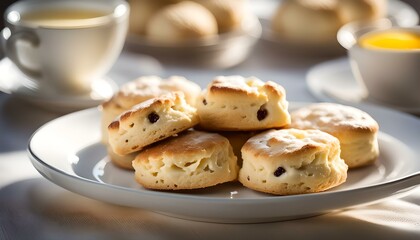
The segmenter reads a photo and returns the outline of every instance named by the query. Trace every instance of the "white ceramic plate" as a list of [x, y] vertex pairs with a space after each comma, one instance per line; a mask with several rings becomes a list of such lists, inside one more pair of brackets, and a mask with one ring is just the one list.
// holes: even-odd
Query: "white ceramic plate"
[[319, 100], [329, 102], [338, 102], [344, 104], [351, 105], [363, 103], [369, 103], [381, 105], [402, 111], [414, 114], [420, 114], [420, 108], [404, 108], [388, 105], [384, 103], [376, 101], [368, 97], [363, 88], [357, 82], [352, 73], [351, 67], [348, 58], [340, 58], [316, 65], [307, 72], [306, 79], [308, 90]]
[[[306, 43], [304, 44], [295, 42], [287, 39], [278, 34], [273, 33], [271, 29], [271, 19], [278, 6], [278, 1], [268, 1], [267, 4], [270, 5], [265, 7], [266, 10], [262, 16], [260, 16], [260, 21], [263, 29], [261, 38], [277, 47], [279, 49], [291, 52], [292, 53], [301, 55], [320, 56], [335, 56], [342, 55], [347, 51], [342, 47], [341, 47], [337, 41], [332, 42], [312, 43]], [[419, 20], [419, 16], [415, 9], [408, 4], [398, 0], [388, 0], [388, 9], [387, 16], [395, 25], [400, 26], [409, 27], [417, 25]]]
[[39, 90], [37, 84], [24, 75], [8, 58], [3, 58], [0, 62], [0, 91], [7, 93], [39, 107], [57, 112], [61, 112], [64, 113], [96, 106], [111, 97], [117, 89], [117, 85], [110, 78], [106, 77], [97, 81], [92, 84], [92, 91], [86, 94], [78, 96], [65, 96], [59, 93], [46, 93]]
[[[36, 169], [49, 180], [73, 192], [106, 202], [146, 209], [177, 217], [202, 221], [236, 223], [266, 222], [271, 221], [294, 219], [322, 214], [338, 209], [379, 200], [406, 192], [420, 182], [420, 137], [420, 120], [398, 112], [372, 106], [359, 107], [368, 112], [379, 122], [381, 129], [379, 140], [381, 156], [375, 165], [350, 171], [346, 183], [338, 187], [322, 193], [285, 196], [275, 196], [256, 192], [246, 188], [238, 183], [230, 183], [196, 191], [170, 192], [146, 190], [135, 182], [133, 172], [117, 168], [111, 164], [106, 156], [105, 148], [100, 143], [100, 113], [96, 108], [78, 112], [59, 118], [48, 123], [35, 132], [30, 141], [28, 149], [31, 160]], [[295, 108], [299, 104], [292, 104]]]

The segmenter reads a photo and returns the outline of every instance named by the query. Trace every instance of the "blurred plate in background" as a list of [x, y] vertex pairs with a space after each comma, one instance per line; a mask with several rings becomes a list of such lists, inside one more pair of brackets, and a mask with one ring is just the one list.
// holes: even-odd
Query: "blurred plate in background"
[[242, 21], [241, 28], [235, 31], [220, 34], [212, 38], [201, 40], [194, 40], [182, 43], [166, 44], [152, 41], [141, 35], [129, 34], [126, 40], [126, 50], [133, 51], [152, 56], [164, 63], [177, 64], [182, 64], [207, 67], [212, 68], [228, 68], [236, 65], [242, 62], [249, 54], [261, 35], [262, 29], [257, 17], [250, 15]]

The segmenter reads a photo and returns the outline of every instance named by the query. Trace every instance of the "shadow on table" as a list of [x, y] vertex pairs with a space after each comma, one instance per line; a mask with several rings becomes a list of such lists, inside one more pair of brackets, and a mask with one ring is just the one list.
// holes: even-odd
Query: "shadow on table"
[[16, 98], [1, 94], [0, 95], [0, 116], [0, 152], [22, 150], [26, 149], [29, 138], [33, 132], [45, 123], [55, 118], [60, 116], [60, 114], [50, 112], [33, 106]]
[[291, 221], [257, 224], [220, 224], [188, 221], [164, 216], [144, 210], [117, 206], [86, 198], [63, 189], [41, 178], [33, 178], [8, 185], [0, 190], [0, 239], [137, 239], [220, 239], [240, 237], [242, 239], [302, 239], [312, 238], [341, 239], [417, 239], [420, 233], [418, 227], [418, 217], [420, 201], [420, 194], [412, 195], [409, 201], [394, 200], [383, 203], [325, 215], [317, 217]]

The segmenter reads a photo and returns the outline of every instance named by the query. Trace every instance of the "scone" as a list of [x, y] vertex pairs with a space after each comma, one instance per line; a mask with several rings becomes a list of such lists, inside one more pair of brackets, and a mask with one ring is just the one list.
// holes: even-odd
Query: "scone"
[[209, 130], [230, 131], [241, 131], [260, 130], [272, 128], [280, 128], [290, 123], [290, 116], [288, 112], [288, 104], [285, 91], [283, 87], [271, 81], [264, 82], [254, 77], [244, 78], [240, 76], [220, 76], [213, 80], [202, 93], [197, 104], [197, 108], [200, 119], [200, 128]]
[[171, 190], [194, 189], [209, 187], [222, 183], [235, 180], [237, 178], [238, 170], [236, 159], [228, 140], [220, 135], [215, 133], [209, 133], [197, 131], [186, 131], [176, 136], [155, 144], [140, 152], [133, 163], [136, 181], [146, 188], [165, 190]]
[[232, 147], [234, 153], [237, 158], [238, 166], [240, 167], [242, 166], [242, 162], [241, 149], [248, 139], [255, 135], [259, 133], [260, 132], [254, 131], [240, 131], [242, 132], [234, 131], [236, 132], [228, 131], [224, 131], [222, 132], [216, 132], [219, 134], [227, 138], [229, 141]]
[[279, 195], [300, 194], [324, 191], [339, 185], [345, 182], [347, 178], [347, 171], [348, 167], [340, 157], [340, 145], [338, 139], [327, 133], [317, 130], [282, 129], [283, 130], [270, 130], [257, 135], [249, 139], [242, 148], [243, 165], [239, 173], [239, 181], [245, 186], [254, 190]]
[[151, 17], [161, 8], [166, 5], [166, 1], [158, 0], [160, 1], [152, 0], [129, 0], [130, 9], [129, 22], [129, 32], [131, 33], [143, 35], [145, 31], [146, 26]]
[[387, 8], [387, 0], [339, 0], [338, 5], [340, 14], [345, 22], [358, 21], [369, 20], [373, 20], [381, 18], [386, 16]]
[[167, 6], [163, 8], [150, 19], [146, 27], [146, 36], [151, 40], [166, 43], [174, 43], [185, 42], [186, 40], [199, 39], [217, 35], [218, 31], [217, 23], [215, 18], [211, 12], [201, 5], [194, 2], [187, 1]]
[[373, 163], [377, 158], [379, 154], [377, 135], [379, 127], [377, 122], [368, 114], [356, 108], [332, 103], [317, 103], [299, 109], [291, 113], [292, 118], [292, 122], [289, 127], [301, 129], [318, 129], [328, 133], [338, 138], [341, 146], [341, 156], [350, 168], [354, 168], [359, 167]]
[[286, 0], [281, 3], [273, 17], [272, 22], [272, 28], [274, 32], [279, 33], [284, 39], [304, 43], [310, 43], [329, 42], [336, 41], [336, 33], [342, 25], [343, 21], [338, 12], [336, 0]]
[[138, 152], [131, 153], [126, 155], [120, 155], [115, 153], [109, 145], [107, 145], [107, 152], [108, 156], [112, 162], [113, 163], [117, 166], [128, 170], [133, 170], [132, 163], [132, 162], [135, 158], [137, 156]]
[[246, 13], [245, 0], [194, 0], [204, 6], [214, 15], [217, 22], [219, 33], [231, 31], [239, 28], [242, 21]]
[[117, 93], [108, 101], [102, 104], [102, 115], [101, 124], [102, 142], [107, 145], [108, 139], [108, 125], [122, 113], [127, 111], [135, 105], [152, 98], [156, 97], [176, 91], [181, 91], [184, 93], [186, 101], [191, 105], [195, 105], [196, 102], [201, 90], [199, 86], [193, 82], [181, 76], [172, 76], [166, 79], [163, 79], [157, 76], [143, 76], [122, 85]]
[[169, 94], [147, 100], [135, 106], [122, 114], [108, 126], [109, 143], [115, 153], [124, 155], [141, 150], [144, 147], [160, 140], [162, 140], [175, 134], [192, 127], [199, 122], [198, 116], [195, 108], [186, 103], [183, 92], [174, 92]]
[[163, 95], [175, 91], [180, 91], [184, 92], [187, 103], [194, 105], [202, 89], [196, 84], [183, 77], [177, 76], [172, 76], [166, 79], [163, 79], [157, 76], [143, 76], [122, 85], [117, 93], [109, 100], [101, 105], [102, 109], [101, 122], [102, 143], [108, 146], [108, 155], [110, 158], [117, 166], [132, 170], [132, 164], [127, 159], [134, 159], [133, 153], [126, 156], [122, 156], [111, 151], [113, 150], [108, 145], [108, 125], [122, 113], [129, 110], [133, 106], [149, 99]]

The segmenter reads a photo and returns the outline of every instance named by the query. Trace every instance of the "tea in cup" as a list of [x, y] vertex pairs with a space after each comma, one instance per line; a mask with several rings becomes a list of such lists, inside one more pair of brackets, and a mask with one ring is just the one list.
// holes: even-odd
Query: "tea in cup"
[[91, 0], [34, 0], [32, 1], [19, 1], [9, 7], [5, 13], [5, 27], [2, 32], [2, 38], [5, 55], [26, 75], [36, 84], [39, 91], [45, 93], [57, 92], [68, 95], [79, 95], [89, 93], [92, 89], [92, 84], [106, 74], [115, 62], [123, 47], [128, 27], [129, 6], [124, 0], [103, 0], [99, 1]]
[[394, 26], [388, 21], [382, 20], [377, 22], [365, 23], [354, 23], [345, 27], [339, 31], [338, 36], [339, 42], [348, 49], [349, 56], [352, 70], [354, 76], [365, 90], [367, 97], [376, 102], [381, 103], [407, 111], [420, 109], [420, 27], [402, 27]]

